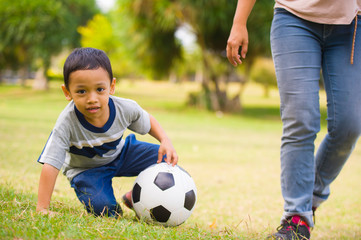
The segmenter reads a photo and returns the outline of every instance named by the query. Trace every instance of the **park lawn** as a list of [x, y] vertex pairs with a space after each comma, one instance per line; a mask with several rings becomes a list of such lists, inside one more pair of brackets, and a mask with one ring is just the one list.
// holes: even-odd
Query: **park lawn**
[[[54, 217], [42, 216], [35, 213], [38, 183], [41, 166], [36, 161], [58, 116], [67, 103], [60, 88], [60, 82], [52, 82], [50, 90], [45, 93], [15, 86], [0, 86], [0, 239], [113, 239], [263, 239], [278, 226], [283, 204], [279, 182], [279, 149], [281, 134], [281, 124], [279, 116], [277, 90], [272, 90], [270, 98], [264, 98], [260, 86], [248, 84], [241, 99], [244, 107], [242, 114], [225, 114], [208, 112], [204, 110], [186, 107], [185, 103], [188, 92], [199, 90], [195, 83], [180, 84], [164, 82], [136, 81], [121, 80], [117, 85], [115, 95], [134, 99], [158, 120], [171, 138], [180, 158], [179, 165], [186, 169], [194, 178], [198, 191], [196, 207], [191, 217], [179, 227], [170, 228], [138, 222], [133, 212], [123, 208], [125, 212], [124, 219], [95, 218], [86, 214], [64, 176], [59, 175], [52, 199], [52, 210], [61, 213]], [[312, 233], [312, 239], [361, 239], [361, 210], [359, 206], [361, 199], [360, 185], [361, 159], [361, 145], [359, 141], [354, 152], [337, 180], [333, 184], [331, 198], [317, 210], [316, 226]], [[118, 178], [114, 180], [114, 192], [118, 198], [132, 187], [134, 178]], [[318, 145], [325, 133], [325, 116], [323, 107], [322, 129], [316, 141]], [[149, 136], [136, 136], [139, 140], [157, 142]], [[320, 101], [324, 103], [323, 93]]]

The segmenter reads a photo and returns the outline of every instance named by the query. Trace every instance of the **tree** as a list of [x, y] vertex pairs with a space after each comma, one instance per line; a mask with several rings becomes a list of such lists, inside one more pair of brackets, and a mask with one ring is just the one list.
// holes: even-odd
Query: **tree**
[[[272, 18], [273, 1], [261, 0], [256, 2], [253, 11], [248, 20], [249, 38], [250, 43], [247, 58], [244, 62], [244, 69], [245, 79], [238, 78], [234, 68], [230, 66], [225, 57], [225, 49], [233, 19], [236, 6], [236, 1], [230, 2], [226, 0], [201, 0], [197, 1], [187, 0], [183, 0], [185, 6], [184, 9], [185, 18], [193, 28], [197, 36], [197, 41], [203, 52], [203, 70], [206, 74], [203, 81], [203, 95], [208, 103], [208, 108], [213, 110], [230, 111], [238, 111], [241, 109], [240, 98], [243, 90], [243, 86], [248, 77], [255, 58], [260, 55], [265, 56], [270, 56], [269, 37], [269, 31]], [[235, 80], [239, 82], [240, 86], [235, 96], [228, 96], [228, 83]]]
[[[130, 31], [130, 35], [136, 44], [135, 53], [145, 66], [150, 67], [157, 73], [162, 75], [169, 74], [175, 61], [182, 59], [182, 55], [174, 35], [175, 31], [183, 24], [189, 24], [197, 37], [197, 42], [201, 50], [201, 70], [203, 74], [202, 87], [203, 91], [201, 95], [208, 109], [226, 111], [237, 111], [241, 109], [240, 100], [244, 82], [226, 60], [225, 53], [226, 44], [232, 23], [237, 1], [217, 0], [133, 0], [120, 1], [120, 7], [126, 11], [133, 21], [133, 31]], [[268, 0], [258, 0], [255, 5], [253, 12], [249, 18], [249, 37], [251, 42], [245, 63], [245, 74], [247, 78], [255, 57], [259, 55], [270, 55], [269, 44], [269, 31], [272, 18], [273, 2]], [[228, 96], [228, 83], [237, 79], [240, 84], [238, 93], [234, 96]]]
[[250, 78], [254, 81], [263, 85], [264, 91], [264, 97], [269, 97], [269, 88], [272, 86], [277, 86], [277, 82], [275, 72], [274, 66], [273, 62], [271, 58], [257, 58], [254, 63], [250, 72]]
[[128, 45], [132, 52], [132, 57], [139, 66], [142, 71], [154, 79], [160, 79], [168, 75], [170, 72], [175, 60], [181, 58], [181, 43], [176, 39], [175, 35], [178, 25], [178, 10], [176, 1], [162, 0], [124, 0], [119, 2], [118, 16], [122, 16], [117, 20], [124, 20], [130, 22], [126, 29], [122, 24], [120, 29], [128, 35]]
[[[121, 31], [115, 31], [113, 25], [111, 21], [112, 16], [106, 16], [101, 14], [97, 14], [84, 26], [78, 27], [78, 31], [81, 36], [80, 42], [82, 47], [91, 47], [101, 49], [106, 52], [109, 58], [112, 63], [114, 76], [118, 77], [132, 74], [135, 70], [133, 66], [129, 60], [128, 60], [130, 53], [124, 44], [128, 39], [122, 35]], [[123, 25], [124, 28], [124, 22]]]
[[[95, 6], [95, 1], [81, 0], [61, 0], [57, 1], [41, 0], [2, 0], [0, 3], [0, 48], [1, 55], [0, 64], [0, 70], [7, 68], [17, 70], [20, 68], [32, 68], [41, 70], [40, 75], [46, 76], [46, 73], [50, 66], [51, 61], [51, 57], [59, 53], [66, 47], [74, 47], [79, 46], [79, 35], [76, 30], [79, 25], [84, 24], [97, 10]], [[47, 87], [46, 77], [41, 77], [45, 82], [37, 82], [35, 87], [43, 89]]]
[[114, 51], [117, 47], [119, 43], [115, 38], [111, 24], [107, 18], [104, 15], [98, 14], [88, 21], [87, 25], [78, 27], [78, 31], [81, 36], [81, 46], [85, 47], [86, 46], [97, 48], [102, 50], [109, 54]]

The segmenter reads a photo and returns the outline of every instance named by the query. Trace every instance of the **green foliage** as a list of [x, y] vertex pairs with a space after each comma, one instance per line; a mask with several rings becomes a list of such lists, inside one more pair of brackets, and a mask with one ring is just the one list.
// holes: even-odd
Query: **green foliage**
[[125, 31], [128, 36], [128, 42], [129, 46], [132, 50], [133, 59], [147, 75], [154, 79], [159, 79], [168, 76], [175, 60], [181, 57], [181, 46], [174, 35], [178, 24], [176, 3], [168, 0], [157, 1], [153, 0], [125, 0], [120, 2], [118, 11], [118, 15], [123, 16], [117, 20], [120, 21], [125, 18], [131, 24], [124, 26], [121, 25], [120, 31]]
[[84, 47], [91, 47], [101, 49], [109, 54], [116, 49], [119, 43], [115, 38], [111, 24], [109, 20], [103, 15], [97, 13], [92, 19], [88, 21], [87, 25], [78, 27], [78, 31], [81, 35], [81, 45]]
[[194, 29], [198, 38], [199, 43], [205, 46], [206, 49], [210, 51], [215, 51], [220, 54], [225, 51], [227, 41], [232, 24], [237, 2], [236, 1], [218, 0], [201, 0], [197, 1], [187, 0], [180, 0], [185, 7], [184, 12], [185, 17], [184, 21], [188, 22]]
[[127, 56], [128, 56], [126, 48], [123, 43], [127, 40], [121, 41], [121, 35], [115, 31], [114, 32], [114, 27], [109, 19], [111, 17], [100, 14], [96, 14], [92, 19], [88, 21], [86, 26], [82, 26], [78, 27], [78, 31], [81, 36], [81, 47], [91, 47], [101, 49], [106, 52], [112, 64], [113, 68], [113, 75], [117, 77], [123, 76], [132, 73], [133, 69]]
[[264, 93], [265, 97], [269, 97], [269, 87], [273, 86], [277, 86], [277, 81], [275, 73], [274, 65], [272, 59], [268, 58], [258, 58], [254, 63], [252, 69], [251, 68], [250, 78], [254, 81], [263, 85], [264, 89]]
[[80, 47], [80, 35], [77, 31], [78, 26], [84, 26], [87, 22], [90, 19], [99, 12], [99, 11], [96, 5], [95, 0], [60, 0], [63, 4], [63, 8], [66, 9], [67, 14], [66, 16], [67, 28], [66, 26], [67, 37], [62, 39], [68, 46], [72, 47]]
[[[237, 3], [237, 1], [218, 0], [202, 0], [198, 1], [186, 0], [181, 0], [185, 6], [185, 21], [189, 22], [195, 30], [199, 41], [202, 41], [206, 49], [210, 51], [215, 51], [222, 55], [225, 58], [224, 52], [226, 47], [227, 40], [230, 32]], [[251, 59], [258, 55], [265, 56], [269, 56], [270, 54], [269, 34], [273, 13], [273, 8], [274, 2], [267, 0], [257, 0], [253, 10], [249, 17], [248, 21], [249, 47], [247, 55], [247, 59]], [[203, 11], [199, 11], [199, 9], [203, 9]]]
[[252, 61], [258, 57], [271, 57], [270, 42], [270, 31], [273, 14], [274, 1], [266, 0], [257, 0], [251, 13], [248, 19], [247, 25], [249, 37], [249, 45], [246, 62], [248, 61]]
[[52, 56], [59, 53], [67, 46], [78, 46], [79, 36], [76, 31], [77, 26], [83, 24], [91, 16], [95, 13], [95, 2], [86, 0], [62, 0], [58, 1], [40, 0], [19, 0], [15, 1], [9, 0], [1, 0], [0, 6], [0, 69], [9, 68], [16, 69], [20, 66], [30, 66], [35, 63], [40, 64], [46, 69], [50, 66], [50, 60]]
[[[239, 101], [242, 89], [232, 99], [222, 85], [227, 85], [227, 82], [237, 80], [235, 69], [231, 68], [226, 58], [225, 50], [236, 7], [236, 1], [218, 0], [202, 0], [198, 1], [184, 0], [118, 0], [118, 10], [113, 11], [108, 15], [111, 26], [111, 30], [108, 23], [102, 22], [95, 22], [86, 28], [94, 29], [87, 34], [81, 30], [84, 39], [89, 38], [86, 44], [83, 40], [83, 46], [93, 44], [107, 50], [113, 49], [116, 55], [109, 54], [112, 61], [116, 61], [121, 70], [119, 70], [120, 75], [137, 75], [144, 74], [153, 79], [160, 79], [177, 75], [181, 78], [186, 78], [190, 75], [196, 75], [202, 84], [202, 91], [210, 110], [228, 111], [232, 109], [239, 111], [241, 107]], [[269, 55], [269, 30], [272, 18], [272, 10], [273, 2], [266, 0], [258, 0], [249, 19], [250, 46], [247, 60], [243, 62], [247, 66], [244, 71], [247, 78], [254, 59], [258, 55]], [[183, 25], [189, 26], [196, 38], [198, 50], [192, 55], [183, 50], [181, 45], [175, 36], [176, 31]], [[98, 39], [110, 39], [112, 35], [117, 37], [120, 46], [115, 46], [112, 40], [102, 42]], [[91, 34], [96, 28], [105, 34]], [[95, 25], [103, 23], [104, 28]]]
[[[54, 29], [48, 27], [57, 24], [60, 26], [64, 24], [63, 20], [59, 17], [63, 12], [60, 2], [53, 3], [49, 1], [36, 1], [22, 0], [16, 1], [4, 0], [0, 2], [0, 31], [0, 50], [3, 54], [0, 59], [2, 69], [5, 66], [15, 68], [19, 63], [22, 64], [27, 63], [34, 57], [36, 57], [43, 53], [47, 47], [53, 48], [53, 51], [57, 51], [59, 42], [53, 42], [58, 33]], [[5, 61], [10, 55], [12, 62]], [[44, 40], [44, 46], [41, 46]], [[48, 36], [50, 39], [45, 40]]]
[[202, 58], [200, 48], [196, 45], [192, 51], [188, 51], [183, 48], [182, 51], [182, 59], [176, 59], [173, 66], [172, 70], [176, 75], [176, 76], [180, 81], [185, 80], [187, 81], [192, 80], [197, 81], [197, 77], [201, 68], [202, 64]]

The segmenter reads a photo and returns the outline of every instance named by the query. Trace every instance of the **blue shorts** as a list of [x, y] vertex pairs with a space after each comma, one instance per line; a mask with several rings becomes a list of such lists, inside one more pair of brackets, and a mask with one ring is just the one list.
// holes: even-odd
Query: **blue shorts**
[[112, 178], [115, 177], [128, 176], [126, 177], [137, 176], [143, 170], [157, 162], [158, 156], [159, 145], [136, 140], [135, 135], [131, 133], [126, 139], [122, 150], [119, 156], [112, 162], [103, 166], [90, 169], [80, 173], [72, 179], [71, 186], [75, 191], [77, 196], [81, 203], [83, 203], [87, 211], [97, 216], [105, 215], [110, 216], [116, 216], [121, 215], [122, 211], [114, 195], [112, 184]]

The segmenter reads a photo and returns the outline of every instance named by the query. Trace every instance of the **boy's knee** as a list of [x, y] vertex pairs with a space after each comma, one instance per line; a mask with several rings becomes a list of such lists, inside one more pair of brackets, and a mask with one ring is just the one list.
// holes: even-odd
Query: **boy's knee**
[[83, 202], [84, 205], [88, 213], [90, 213], [96, 216], [100, 216], [115, 217], [122, 216], [122, 210], [120, 206], [117, 202], [109, 201], [109, 200], [104, 201], [104, 198], [102, 201], [96, 200], [91, 200], [89, 199], [88, 203]]

